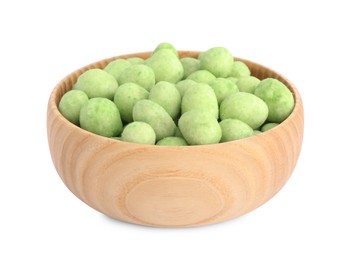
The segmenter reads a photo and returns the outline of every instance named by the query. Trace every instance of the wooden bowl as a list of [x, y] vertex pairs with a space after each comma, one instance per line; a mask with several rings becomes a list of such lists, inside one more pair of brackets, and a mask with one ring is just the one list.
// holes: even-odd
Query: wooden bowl
[[[240, 140], [218, 144], [180, 147], [167, 147], [135, 144], [115, 140], [96, 135], [80, 128], [66, 120], [56, 108], [63, 94], [70, 90], [80, 74], [91, 68], [103, 68], [113, 59], [135, 57], [148, 58], [152, 52], [146, 52], [119, 56], [103, 60], [84, 67], [70, 74], [60, 81], [53, 91], [48, 101], [47, 122], [48, 140], [52, 159], [58, 173], [65, 184], [76, 196], [93, 208], [113, 218], [132, 223], [151, 226], [177, 227], [200, 226], [229, 220], [247, 213], [263, 204], [275, 195], [284, 185], [292, 173], [298, 159], [302, 143], [304, 122], [302, 101], [300, 95], [292, 83], [281, 75], [270, 69], [250, 61], [236, 58], [246, 63], [254, 76], [259, 78], [274, 77], [281, 81], [288, 87], [295, 97], [295, 106], [291, 115], [277, 127], [259, 135]], [[198, 57], [199, 52], [188, 51], [179, 51], [180, 56]]]

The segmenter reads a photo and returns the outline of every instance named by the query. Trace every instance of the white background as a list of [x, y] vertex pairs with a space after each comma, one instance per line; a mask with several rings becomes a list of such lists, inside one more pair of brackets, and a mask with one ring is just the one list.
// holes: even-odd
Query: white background
[[[348, 49], [347, 11], [345, 1], [255, 1], [134, 1], [130, 0], [116, 1], [14, 1], [0, 2], [0, 104], [1, 126], [0, 159], [0, 259], [268, 259], [348, 259], [348, 187], [347, 146], [348, 95], [347, 72]], [[295, 84], [302, 96], [305, 110], [305, 134], [302, 152], [294, 173], [283, 189], [270, 201], [251, 213], [232, 221], [199, 228], [174, 229], [152, 228], [133, 225], [110, 219], [90, 208], [74, 196], [62, 183], [51, 161], [46, 136], [46, 107], [50, 93], [58, 81], [73, 70], [95, 61], [120, 54], [152, 50], [162, 41], [169, 41], [179, 49], [203, 51], [214, 46], [226, 46], [234, 55], [261, 63], [283, 74]]]

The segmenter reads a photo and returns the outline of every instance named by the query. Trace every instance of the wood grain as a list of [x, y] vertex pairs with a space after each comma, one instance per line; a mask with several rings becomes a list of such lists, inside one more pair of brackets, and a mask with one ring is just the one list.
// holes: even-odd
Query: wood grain
[[[301, 150], [304, 124], [303, 107], [300, 95], [291, 82], [281, 75], [272, 70], [253, 62], [242, 59], [249, 67], [253, 75], [259, 78], [274, 77], [283, 82], [291, 91], [295, 98], [295, 107], [293, 113], [279, 126], [256, 136], [236, 141], [213, 145], [178, 147], [168, 147], [133, 144], [102, 137], [86, 131], [70, 123], [59, 113], [57, 106], [63, 94], [70, 90], [80, 74], [90, 68], [103, 68], [112, 60], [119, 58], [138, 57], [147, 58], [152, 53], [146, 52], [113, 57], [91, 64], [72, 73], [59, 82], [49, 98], [47, 116], [47, 127], [48, 141], [53, 162], [58, 173], [65, 184], [76, 196], [93, 208], [113, 218], [132, 223], [152, 226], [177, 227], [200, 226], [229, 220], [242, 215], [260, 206], [274, 196], [283, 186], [293, 172]], [[200, 52], [180, 51], [180, 56], [197, 57]]]

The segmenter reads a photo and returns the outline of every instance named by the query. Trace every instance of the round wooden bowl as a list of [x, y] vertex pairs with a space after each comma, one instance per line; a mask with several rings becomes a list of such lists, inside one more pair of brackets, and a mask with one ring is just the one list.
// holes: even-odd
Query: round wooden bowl
[[[250, 61], [237, 58], [248, 65], [253, 75], [259, 78], [274, 77], [283, 82], [293, 94], [295, 99], [295, 107], [291, 115], [277, 127], [255, 136], [240, 140], [218, 144], [180, 147], [166, 147], [128, 143], [99, 136], [84, 130], [67, 121], [59, 112], [57, 106], [63, 94], [70, 90], [80, 74], [91, 68], [103, 68], [112, 60], [119, 58], [137, 57], [148, 58], [152, 52], [145, 52], [114, 57], [88, 65], [70, 74], [60, 81], [53, 91], [48, 101], [47, 122], [48, 140], [52, 159], [58, 173], [65, 184], [76, 196], [93, 208], [113, 218], [132, 223], [151, 226], [177, 227], [200, 226], [229, 220], [247, 213], [263, 204], [275, 195], [284, 185], [292, 173], [298, 159], [302, 143], [304, 122], [302, 101], [300, 95], [292, 83], [281, 75], [270, 69]], [[180, 56], [198, 57], [199, 52], [188, 51], [180, 51]]]

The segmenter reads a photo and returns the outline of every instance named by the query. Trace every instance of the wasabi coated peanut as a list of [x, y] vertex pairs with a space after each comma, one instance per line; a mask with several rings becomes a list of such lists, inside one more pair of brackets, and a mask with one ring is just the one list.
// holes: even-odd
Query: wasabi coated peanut
[[236, 83], [238, 87], [239, 91], [244, 92], [252, 93], [253, 94], [256, 88], [260, 82], [261, 81], [257, 78], [253, 76], [247, 76], [245, 77], [241, 77]]
[[124, 69], [125, 69], [131, 66], [131, 63], [128, 61], [124, 59], [119, 59], [112, 61], [104, 68], [104, 72], [105, 71], [114, 76], [115, 79], [118, 80], [119, 76], [123, 73]]
[[99, 97], [103, 97], [112, 100], [114, 97], [115, 92], [118, 86], [118, 83], [114, 77], [110, 74], [103, 70], [99, 69], [90, 69], [85, 72], [79, 76], [77, 81], [75, 85], [74, 84], [74, 89], [81, 90], [85, 92], [89, 98]]
[[[209, 144], [236, 140], [261, 133], [274, 127], [287, 118], [294, 108], [294, 97], [284, 84], [275, 79], [260, 80], [253, 76], [245, 62], [235, 61], [228, 49], [221, 47], [215, 47], [199, 54], [198, 58], [188, 57], [179, 57], [178, 52], [172, 44], [163, 41], [154, 50], [151, 56], [145, 60], [139, 57], [122, 58], [109, 62], [104, 69], [91, 69], [82, 74], [73, 87], [73, 91], [66, 93], [61, 99], [58, 107], [60, 111], [68, 120], [84, 129], [97, 134], [119, 140], [144, 144], [173, 145], [188, 145]], [[122, 124], [130, 123], [123, 128]], [[112, 106], [109, 100], [114, 101]]]
[[223, 100], [228, 96], [235, 93], [239, 92], [239, 90], [236, 84], [230, 80], [223, 78], [216, 78], [216, 79], [212, 81], [209, 85], [211, 86], [214, 91], [217, 98], [218, 104], [220, 105]]
[[215, 117], [205, 111], [196, 110], [192, 110], [183, 114], [180, 118], [178, 124], [179, 128], [181, 132], [188, 144], [193, 145], [215, 144], [219, 142], [221, 138], [222, 134], [220, 126]]
[[145, 60], [139, 57], [132, 57], [125, 59], [132, 64], [131, 65], [141, 64], [145, 64]]
[[177, 57], [179, 56], [177, 51], [175, 47], [171, 44], [167, 42], [163, 42], [161, 43], [155, 48], [154, 52], [156, 52], [162, 49], [167, 49], [173, 52], [173, 55], [174, 53]]
[[247, 65], [244, 63], [240, 61], [235, 61], [232, 66], [231, 70], [229, 74], [230, 77], [233, 77], [238, 78], [250, 76], [251, 73]]
[[123, 126], [119, 112], [116, 106], [113, 102], [108, 99], [104, 98], [92, 98], [81, 107], [79, 120], [81, 128], [82, 128], [93, 133], [107, 137], [117, 136], [121, 133]]
[[141, 64], [137, 64], [129, 67], [124, 70], [123, 71], [121, 75], [119, 76], [118, 81], [120, 85], [126, 83], [130, 82], [135, 83], [139, 85], [148, 91], [155, 85], [155, 75], [153, 70], [149, 67], [145, 65]]
[[277, 123], [268, 123], [264, 124], [261, 128], [261, 132], [264, 132], [269, 130], [277, 126], [278, 125], [280, 124]]
[[171, 50], [167, 49], [160, 49], [152, 54], [152, 55], [146, 62], [147, 65], [152, 68], [155, 74], [156, 82], [163, 81], [167, 81], [172, 83], [176, 83], [182, 79], [184, 74], [184, 70], [182, 65], [178, 57]]
[[257, 129], [264, 123], [267, 118], [268, 114], [268, 108], [266, 104], [263, 100], [252, 94], [243, 92], [239, 92], [229, 96], [225, 99], [223, 101], [220, 106], [220, 116], [221, 120], [229, 118], [234, 119], [238, 119], [249, 125], [253, 129]]
[[190, 79], [197, 82], [198, 83], [202, 83], [211, 84], [209, 83], [216, 79], [216, 77], [210, 72], [206, 70], [197, 70], [188, 76], [187, 79]]
[[198, 85], [193, 86], [186, 91], [182, 99], [181, 108], [181, 112], [182, 114], [188, 111], [195, 110], [200, 110], [206, 113], [210, 113], [213, 117], [217, 119], [219, 114], [219, 109], [217, 99], [213, 89], [207, 84], [201, 83], [196, 84]]
[[59, 110], [64, 117], [71, 122], [76, 125], [79, 125], [79, 116], [81, 108], [87, 101], [88, 103], [88, 97], [86, 93], [80, 90], [71, 90], [64, 94], [59, 103]]
[[243, 122], [237, 119], [225, 119], [220, 122], [220, 126], [222, 131], [222, 137], [220, 142], [226, 142], [246, 138], [254, 135], [254, 131], [253, 130], [250, 126]]
[[147, 99], [149, 95], [149, 92], [142, 87], [135, 83], [126, 83], [121, 85], [120, 85], [116, 91], [114, 98], [114, 102], [119, 110], [122, 120], [129, 123], [133, 121], [133, 108], [136, 102], [143, 99]]
[[162, 106], [174, 120], [177, 119], [180, 112], [181, 104], [181, 96], [179, 92], [173, 83], [171, 83], [164, 81], [160, 81], [152, 88], [149, 94], [149, 100], [153, 101]]
[[163, 146], [186, 146], [188, 145], [186, 141], [181, 137], [167, 137], [157, 142], [156, 145]]
[[200, 60], [196, 59], [197, 58], [188, 57], [184, 57], [180, 59], [180, 60], [183, 66], [184, 70], [184, 74], [183, 78], [186, 78], [191, 74], [196, 71], [200, 69]]
[[222, 47], [214, 47], [199, 55], [199, 59], [201, 63], [201, 69], [210, 71], [211, 73], [215, 75], [215, 77], [225, 77], [229, 76], [231, 71], [232, 65], [234, 62], [233, 56], [231, 54], [226, 48]]
[[189, 79], [184, 79], [186, 80], [182, 80], [176, 83], [176, 85], [175, 85], [179, 92], [181, 96], [182, 98], [183, 96], [188, 89], [193, 86], [198, 84], [197, 82]]
[[294, 99], [292, 94], [288, 88], [284, 84], [278, 80], [273, 78], [268, 78], [263, 80], [262, 80], [256, 89], [254, 94], [263, 100], [267, 105], [269, 110], [269, 114], [267, 119], [269, 122], [280, 123], [286, 119], [290, 115], [293, 110], [294, 106]]
[[134, 105], [133, 112], [133, 117], [134, 121], [139, 121], [148, 123], [154, 130], [156, 134], [156, 141], [160, 140], [166, 137], [174, 135], [176, 126], [173, 120], [163, 107], [156, 103], [150, 100], [140, 100]]
[[156, 136], [155, 132], [152, 127], [148, 124], [144, 122], [133, 122], [129, 124], [124, 128], [124, 129], [121, 136], [122, 138], [121, 140], [123, 141], [141, 144], [145, 144], [154, 145], [156, 140]]

